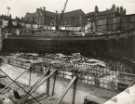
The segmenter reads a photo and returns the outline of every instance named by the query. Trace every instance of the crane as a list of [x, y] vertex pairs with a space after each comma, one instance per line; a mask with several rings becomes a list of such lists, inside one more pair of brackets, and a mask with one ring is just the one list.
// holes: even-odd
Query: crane
[[62, 13], [64, 13], [65, 12], [68, 1], [69, 0], [66, 0], [65, 4], [64, 5], [64, 9], [63, 7]]
[[64, 14], [65, 11], [67, 6], [68, 0], [66, 0], [65, 5], [64, 3], [64, 7], [61, 12], [59, 20], [58, 18], [56, 22], [57, 23], [56, 26], [56, 30], [59, 30], [59, 26], [61, 25], [63, 20]]

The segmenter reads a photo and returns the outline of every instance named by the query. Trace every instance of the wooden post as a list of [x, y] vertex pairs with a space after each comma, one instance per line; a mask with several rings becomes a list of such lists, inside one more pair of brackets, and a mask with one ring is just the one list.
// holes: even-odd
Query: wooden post
[[54, 76], [54, 77], [53, 81], [54, 79], [52, 91], [52, 97], [54, 95], [55, 85], [56, 83], [57, 71]]
[[55, 69], [54, 71], [53, 71], [47, 76], [43, 77], [39, 83], [37, 84], [35, 84], [33, 85], [31, 90], [30, 91], [31, 93], [37, 90], [41, 84], [42, 85], [45, 81], [48, 81], [46, 80], [53, 76], [56, 71]]
[[[46, 84], [46, 90], [47, 96], [49, 96], [50, 84], [50, 78], [48, 78]], [[48, 76], [50, 73], [50, 69], [47, 74]]]
[[61, 104], [62, 101], [65, 96], [71, 87], [74, 83], [77, 78], [76, 76], [74, 77], [73, 78], [68, 85], [63, 94], [60, 98], [56, 104]]
[[31, 88], [31, 77], [32, 71], [32, 67], [30, 67], [29, 74], [29, 85]]
[[2, 31], [0, 26], [0, 50], [1, 52], [3, 43], [1, 42], [3, 42], [2, 39]]
[[76, 79], [73, 85], [73, 93], [72, 104], [75, 104], [76, 96], [77, 84], [77, 79]]

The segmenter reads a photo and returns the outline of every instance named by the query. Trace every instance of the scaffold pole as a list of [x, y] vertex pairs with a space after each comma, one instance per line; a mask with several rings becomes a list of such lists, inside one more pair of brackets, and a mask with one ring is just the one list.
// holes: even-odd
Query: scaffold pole
[[73, 85], [77, 78], [75, 75], [72, 80], [70, 82], [62, 95], [56, 104], [61, 104], [62, 101], [65, 96], [71, 87]]
[[56, 72], [53, 79], [53, 86], [52, 91], [52, 95], [53, 97], [54, 93], [56, 83], [57, 71]]

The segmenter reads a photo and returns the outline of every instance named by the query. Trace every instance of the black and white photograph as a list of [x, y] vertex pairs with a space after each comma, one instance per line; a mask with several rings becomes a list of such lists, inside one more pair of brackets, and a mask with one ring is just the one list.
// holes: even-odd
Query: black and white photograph
[[0, 0], [0, 104], [135, 104], [135, 32], [135, 0]]

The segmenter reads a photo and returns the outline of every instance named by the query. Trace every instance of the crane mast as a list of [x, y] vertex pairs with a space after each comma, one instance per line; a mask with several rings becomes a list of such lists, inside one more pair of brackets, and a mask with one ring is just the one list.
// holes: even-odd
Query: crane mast
[[59, 30], [60, 26], [61, 25], [63, 20], [64, 14], [65, 11], [67, 6], [68, 0], [65, 1], [67, 2], [65, 2], [63, 10], [61, 12], [60, 17], [59, 19], [57, 14], [56, 25], [56, 30]]
[[62, 13], [64, 13], [65, 12], [68, 1], [69, 0], [66, 0], [65, 4], [64, 5], [64, 9], [63, 7]]

